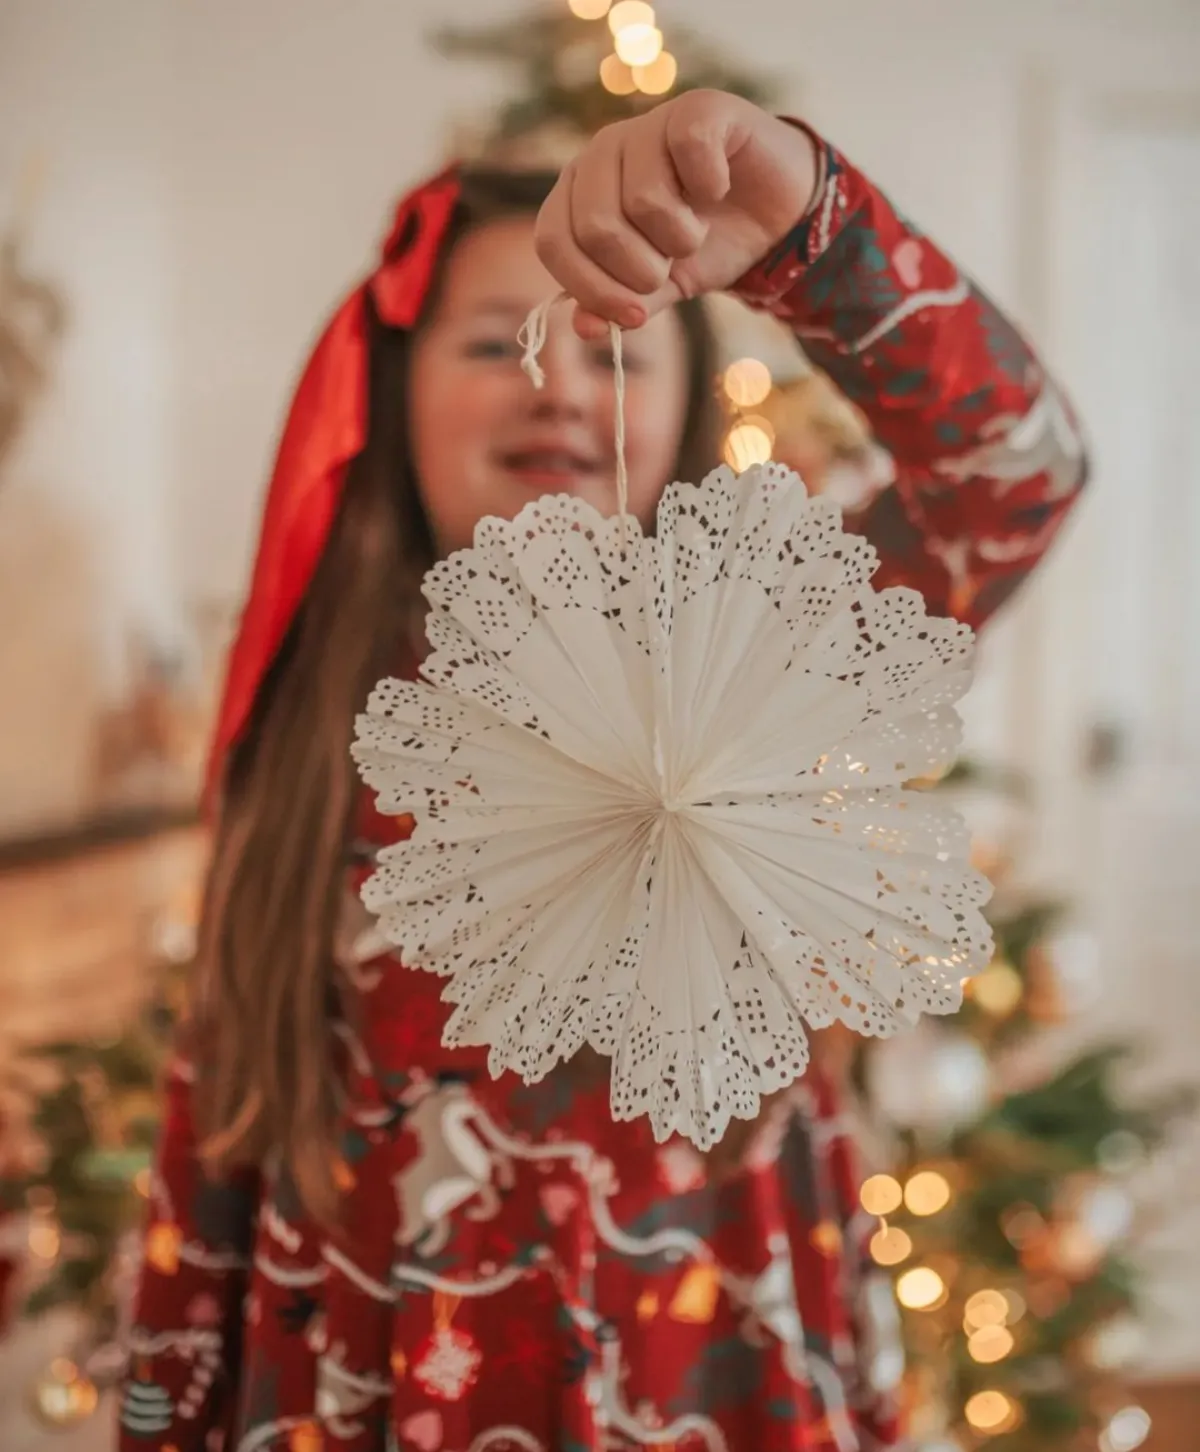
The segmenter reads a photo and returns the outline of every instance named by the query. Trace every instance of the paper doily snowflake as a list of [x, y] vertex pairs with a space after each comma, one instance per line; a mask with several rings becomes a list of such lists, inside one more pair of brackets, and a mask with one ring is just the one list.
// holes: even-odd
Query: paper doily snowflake
[[470, 548], [433, 567], [426, 579], [431, 651], [420, 682], [383, 681], [358, 722], [355, 757], [383, 812], [415, 816], [412, 840], [384, 851], [363, 897], [406, 963], [447, 977], [447, 1045], [489, 1045], [491, 1073], [512, 1069], [531, 1083], [587, 1044], [613, 1059], [611, 1105], [617, 1119], [648, 1114], [658, 1139], [680, 1131], [703, 1149], [805, 1070], [806, 1028], [841, 1022], [877, 1036], [961, 1004], [961, 981], [988, 961], [987, 881], [969, 867], [967, 829], [940, 799], [902, 784], [944, 768], [956, 754], [961, 727], [953, 704], [968, 686], [974, 643], [966, 626], [928, 617], [915, 591], [870, 589], [876, 554], [786, 468], [770, 464], [667, 488], [652, 538], [565, 495], [540, 500], [510, 522], [484, 519]]

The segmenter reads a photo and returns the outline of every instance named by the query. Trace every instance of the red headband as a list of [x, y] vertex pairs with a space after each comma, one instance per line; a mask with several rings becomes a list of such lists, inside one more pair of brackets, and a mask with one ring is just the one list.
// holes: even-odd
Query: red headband
[[381, 321], [392, 327], [409, 329], [417, 323], [459, 194], [458, 174], [450, 169], [412, 192], [400, 203], [377, 270], [344, 301], [319, 340], [305, 368], [286, 421], [266, 501], [250, 590], [230, 657], [209, 760], [208, 789], [210, 799], [219, 782], [225, 759], [245, 728], [264, 677], [298, 609], [326, 543], [340, 501], [347, 465], [364, 447], [367, 424], [367, 344], [364, 303], [369, 292]]

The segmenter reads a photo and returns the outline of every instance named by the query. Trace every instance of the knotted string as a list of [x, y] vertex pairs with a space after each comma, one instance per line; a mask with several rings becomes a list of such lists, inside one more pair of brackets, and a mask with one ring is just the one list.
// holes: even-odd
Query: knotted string
[[[616, 323], [609, 323], [613, 360], [615, 402], [614, 433], [616, 484], [621, 549], [627, 546], [626, 523], [628, 512], [628, 480], [625, 450], [625, 379], [622, 348], [622, 331]], [[570, 298], [566, 292], [559, 292], [536, 306], [518, 332], [518, 340], [524, 349], [521, 366], [537, 390], [545, 385], [545, 373], [538, 358], [546, 342], [550, 310], [559, 302]]]

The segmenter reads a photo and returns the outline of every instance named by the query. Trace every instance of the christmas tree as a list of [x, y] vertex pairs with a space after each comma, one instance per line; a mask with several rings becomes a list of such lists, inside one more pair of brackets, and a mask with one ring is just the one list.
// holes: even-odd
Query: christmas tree
[[[1149, 1417], [1127, 1392], [1120, 1372], [1137, 1353], [1141, 1281], [1135, 1255], [1138, 1210], [1132, 1180], [1193, 1097], [1185, 1091], [1132, 1102], [1121, 1081], [1133, 1048], [1120, 1042], [1096, 1045], [1061, 1063], [1038, 1048], [1096, 986], [1097, 962], [1085, 934], [1063, 931], [1064, 906], [1020, 887], [1012, 862], [994, 855], [981, 863], [997, 888], [990, 912], [997, 947], [991, 966], [967, 985], [964, 1008], [950, 1020], [928, 1020], [915, 1036], [865, 1048], [858, 1057], [859, 1080], [875, 1127], [886, 1126], [885, 1172], [871, 1176], [862, 1187], [862, 1208], [880, 1220], [869, 1250], [876, 1263], [892, 1270], [902, 1311], [912, 1432], [921, 1452], [1052, 1452], [1132, 1452], [1149, 1435]], [[956, 785], [982, 774], [963, 766], [946, 783]]]
[[117, 1035], [44, 1045], [7, 1070], [7, 1080], [37, 1087], [36, 1101], [19, 1145], [0, 1175], [0, 1210], [23, 1217], [28, 1228], [21, 1313], [33, 1317], [60, 1307], [75, 1311], [78, 1327], [70, 1352], [55, 1358], [30, 1390], [34, 1409], [49, 1426], [67, 1427], [93, 1413], [101, 1390], [123, 1370], [122, 1315], [127, 1305], [135, 1259], [128, 1241], [141, 1223], [160, 1118], [159, 1084], [182, 1003], [193, 932], [192, 892], [160, 917], [146, 947], [149, 994], [134, 1022]]
[[455, 150], [517, 163], [562, 161], [585, 139], [607, 124], [641, 113], [669, 95], [700, 88], [717, 88], [768, 105], [774, 89], [760, 77], [732, 66], [725, 56], [683, 27], [671, 25], [666, 33], [659, 28], [653, 8], [639, 0], [572, 0], [571, 6], [558, 2], [538, 5], [511, 21], [476, 27], [448, 27], [435, 32], [432, 45], [444, 57], [499, 65], [511, 78], [511, 99], [473, 128], [466, 128]]

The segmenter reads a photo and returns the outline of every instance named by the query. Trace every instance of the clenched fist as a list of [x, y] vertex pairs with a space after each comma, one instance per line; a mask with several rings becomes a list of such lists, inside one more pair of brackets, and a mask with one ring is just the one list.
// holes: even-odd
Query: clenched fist
[[815, 147], [807, 133], [740, 98], [716, 91], [693, 91], [664, 103], [642, 116], [612, 125], [599, 132], [567, 167], [539, 213], [536, 245], [544, 265], [576, 303], [575, 326], [585, 337], [599, 336], [611, 321], [631, 329], [682, 298], [726, 289], [759, 261], [800, 220], [813, 199], [818, 172]]

